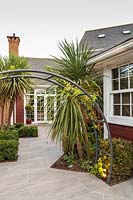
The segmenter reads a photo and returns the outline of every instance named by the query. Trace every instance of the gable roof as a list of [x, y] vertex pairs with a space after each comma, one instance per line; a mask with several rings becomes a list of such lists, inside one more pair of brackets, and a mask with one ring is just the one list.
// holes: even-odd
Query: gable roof
[[94, 30], [86, 31], [83, 36], [81, 40], [81, 43], [83, 43], [87, 44], [88, 48], [93, 49], [93, 55], [96, 55], [121, 43], [133, 37], [133, 23], [129, 24], [127, 24], [118, 26], [103, 28]]
[[[27, 61], [28, 61], [29, 67], [30, 69], [34, 69], [38, 70], [47, 71], [46, 66], [53, 66], [51, 67], [57, 66], [57, 64], [54, 59], [48, 58], [36, 58], [26, 57]], [[51, 84], [47, 81], [43, 81], [38, 79], [36, 79], [34, 80], [37, 85], [49, 85]], [[35, 73], [33, 74], [38, 76], [38, 74]]]

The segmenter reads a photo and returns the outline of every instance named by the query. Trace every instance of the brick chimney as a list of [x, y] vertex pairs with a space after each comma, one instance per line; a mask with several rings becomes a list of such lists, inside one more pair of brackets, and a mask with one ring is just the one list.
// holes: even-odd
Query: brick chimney
[[13, 36], [7, 36], [7, 37], [9, 44], [9, 55], [12, 54], [18, 56], [19, 54], [19, 48], [20, 38], [15, 36], [15, 33], [13, 33]]

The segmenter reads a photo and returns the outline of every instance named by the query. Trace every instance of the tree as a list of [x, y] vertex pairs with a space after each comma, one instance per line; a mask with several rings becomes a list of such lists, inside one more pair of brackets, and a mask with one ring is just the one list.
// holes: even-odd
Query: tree
[[[8, 115], [8, 124], [10, 124], [10, 122], [12, 114], [14, 108], [14, 104], [17, 96], [23, 97], [23, 96], [26, 91], [31, 89], [31, 85], [33, 85], [33, 84], [29, 78], [19, 77], [17, 78], [11, 78], [4, 80], [0, 82], [0, 96], [2, 107], [2, 124], [3, 126], [4, 113], [5, 107], [8, 107], [9, 110]], [[0, 58], [0, 69], [1, 71], [10, 70], [22, 69], [26, 69], [28, 68], [28, 64], [26, 59], [23, 57], [19, 57], [12, 55], [8, 56], [10, 57]], [[15, 75], [19, 74], [20, 75], [24, 75], [28, 73], [24, 73], [20, 72], [22, 73], [12, 73], [9, 75], [8, 75], [10, 78], [10, 75]]]
[[87, 46], [83, 44], [79, 45], [78, 40], [75, 45], [74, 42], [68, 43], [65, 39], [63, 42], [59, 43], [59, 47], [63, 55], [59, 58], [54, 57], [58, 67], [48, 67], [48, 70], [57, 73], [66, 77], [70, 79], [76, 83], [80, 85], [90, 93], [93, 99], [86, 99], [86, 97], [81, 96], [81, 92], [74, 87], [70, 86], [58, 79], [57, 81], [63, 83], [66, 89], [57, 89], [58, 93], [57, 96], [57, 100], [58, 104], [56, 114], [53, 123], [51, 131], [51, 136], [53, 140], [58, 140], [62, 143], [65, 154], [71, 151], [73, 152], [76, 148], [80, 159], [83, 159], [84, 155], [88, 157], [90, 156], [90, 150], [88, 137], [87, 132], [87, 126], [86, 117], [88, 114], [86, 111], [86, 107], [90, 112], [89, 118], [94, 117], [95, 113], [92, 107], [93, 104], [96, 100], [100, 93], [100, 87], [96, 84], [95, 80], [96, 76], [96, 73], [94, 69], [94, 65], [87, 65], [91, 55], [91, 51], [87, 47]]

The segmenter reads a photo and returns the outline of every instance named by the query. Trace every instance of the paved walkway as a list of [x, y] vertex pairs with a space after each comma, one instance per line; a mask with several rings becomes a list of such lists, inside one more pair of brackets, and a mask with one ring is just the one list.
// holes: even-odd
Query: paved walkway
[[61, 153], [59, 148], [49, 140], [47, 139], [47, 135], [49, 128], [47, 125], [45, 128], [39, 126], [39, 138], [32, 138], [20, 139], [19, 154], [19, 158], [17, 162], [4, 163], [0, 163], [0, 200], [133, 200], [133, 179], [129, 181], [110, 187], [94, 176], [86, 173], [73, 172], [61, 170], [53, 169], [49, 168], [52, 163], [53, 163], [60, 157]]

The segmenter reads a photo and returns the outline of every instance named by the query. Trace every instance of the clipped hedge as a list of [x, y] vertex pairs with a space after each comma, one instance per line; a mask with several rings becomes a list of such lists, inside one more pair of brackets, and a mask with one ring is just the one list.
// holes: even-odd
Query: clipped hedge
[[18, 123], [14, 124], [15, 128], [18, 129], [21, 127], [25, 126], [24, 125], [23, 123]]
[[37, 126], [23, 126], [18, 129], [18, 134], [20, 138], [25, 137], [38, 137], [38, 130]]
[[[119, 138], [120, 139], [113, 138], [112, 143], [113, 141], [113, 165], [111, 181], [115, 183], [116, 182], [120, 182], [127, 179], [132, 176], [133, 164], [133, 143]], [[105, 140], [101, 142], [101, 146], [105, 151], [109, 151], [109, 141], [107, 140]], [[104, 161], [101, 156], [102, 164]]]
[[19, 139], [18, 135], [18, 131], [16, 130], [8, 130], [4, 131], [0, 131], [0, 140], [9, 140], [13, 139], [18, 141]]
[[18, 135], [17, 130], [13, 130], [9, 129], [11, 130], [0, 130], [0, 162], [5, 161], [13, 161], [17, 159], [18, 155], [19, 138]]
[[17, 123], [13, 125], [4, 125], [3, 129], [4, 131], [9, 130], [17, 130], [21, 127], [25, 125], [22, 123]]
[[133, 143], [129, 142], [125, 140], [119, 139], [114, 139], [113, 142], [114, 158], [113, 168], [112, 179], [115, 180], [123, 180], [131, 176], [132, 175], [133, 163]]
[[0, 140], [0, 162], [5, 161], [13, 161], [17, 159], [18, 155], [18, 146], [19, 144], [17, 140], [11, 139], [9, 140]]

